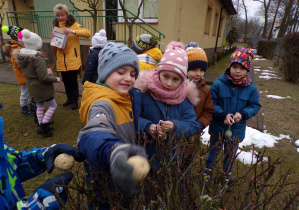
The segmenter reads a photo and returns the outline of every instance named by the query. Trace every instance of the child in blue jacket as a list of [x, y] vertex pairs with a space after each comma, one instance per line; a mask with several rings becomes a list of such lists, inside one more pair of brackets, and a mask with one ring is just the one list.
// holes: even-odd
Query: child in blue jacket
[[[132, 156], [139, 155], [147, 158], [144, 148], [134, 145], [137, 138], [138, 120], [140, 104], [140, 91], [133, 87], [138, 76], [139, 72], [139, 63], [136, 54], [129, 48], [123, 44], [108, 42], [101, 51], [99, 56], [98, 77], [98, 83], [92, 83], [87, 80], [84, 84], [84, 90], [82, 94], [81, 108], [79, 109], [80, 119], [86, 124], [80, 131], [77, 141], [79, 149], [85, 156], [88, 163], [85, 164], [85, 169], [91, 179], [101, 172], [107, 172], [112, 178], [115, 184], [121, 188], [132, 192], [136, 192], [136, 184], [133, 177], [133, 167], [126, 162]], [[110, 209], [109, 204], [100, 202], [100, 209]], [[104, 198], [105, 192], [96, 192], [98, 198]], [[92, 209], [91, 203], [89, 208]]]
[[[142, 71], [136, 83], [135, 87], [141, 89], [142, 93], [142, 99], [139, 129], [142, 134], [146, 134], [150, 140], [154, 136], [158, 135], [163, 136], [170, 134], [176, 138], [187, 138], [199, 132], [199, 125], [196, 121], [196, 115], [193, 107], [197, 104], [199, 100], [198, 95], [199, 93], [194, 83], [187, 79], [188, 59], [182, 43], [178, 42], [171, 42], [166, 46], [164, 54], [157, 68], [150, 71]], [[150, 142], [147, 146], [147, 150], [150, 160], [156, 153], [156, 141]], [[158, 169], [157, 163], [160, 161], [155, 157], [155, 163], [151, 165], [154, 170]]]
[[96, 82], [98, 78], [98, 70], [97, 72], [98, 66], [99, 54], [100, 52], [106, 44], [107, 42], [106, 31], [103, 29], [102, 29], [92, 37], [92, 46], [90, 49], [90, 54], [88, 55], [85, 73], [83, 78], [82, 83], [84, 86], [85, 81], [96, 83]]
[[35, 210], [44, 209], [55, 210], [61, 207], [52, 189], [54, 186], [59, 196], [64, 203], [67, 201], [67, 193], [63, 186], [68, 184], [73, 179], [73, 174], [70, 172], [59, 175], [52, 179], [47, 180], [45, 183], [38, 187], [34, 193], [29, 197], [25, 196], [25, 192], [21, 183], [42, 174], [46, 169], [50, 174], [54, 168], [54, 161], [57, 156], [62, 153], [66, 153], [73, 156], [78, 161], [84, 161], [84, 156], [75, 148], [66, 144], [57, 144], [50, 147], [38, 148], [34, 148], [29, 151], [18, 151], [13, 148], [8, 146], [4, 141], [3, 118], [0, 116], [0, 194], [0, 209], [28, 209]]
[[[221, 146], [216, 143], [221, 139], [220, 144], [224, 144], [224, 153], [225, 155], [223, 163], [223, 169], [229, 179], [230, 175], [230, 172], [233, 166], [233, 162], [231, 161], [236, 153], [238, 147], [238, 143], [242, 141], [245, 137], [246, 124], [246, 120], [257, 114], [261, 106], [257, 89], [253, 84], [248, 74], [247, 74], [250, 70], [252, 61], [254, 57], [252, 50], [245, 48], [238, 48], [232, 55], [230, 61], [229, 66], [216, 82], [214, 82], [210, 89], [211, 91], [214, 108], [214, 113], [209, 127], [210, 141], [210, 145], [209, 154], [206, 160], [206, 165], [207, 169], [206, 173], [207, 177], [204, 179], [208, 180], [210, 175], [209, 174], [215, 161], [216, 152], [220, 150]], [[232, 135], [226, 134], [224, 133], [230, 128]]]

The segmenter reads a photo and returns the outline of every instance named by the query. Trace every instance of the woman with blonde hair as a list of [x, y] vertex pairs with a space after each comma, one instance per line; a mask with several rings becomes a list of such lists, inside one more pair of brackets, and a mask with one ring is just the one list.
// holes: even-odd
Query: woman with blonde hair
[[[71, 108], [74, 110], [78, 108], [78, 104], [79, 90], [77, 79], [77, 74], [81, 74], [82, 70], [82, 64], [80, 50], [80, 42], [79, 37], [89, 38], [91, 36], [91, 32], [87, 29], [82, 27], [76, 20], [75, 16], [69, 13], [67, 6], [63, 4], [57, 4], [53, 10], [56, 16], [57, 17], [53, 19], [52, 24], [53, 27], [58, 27], [63, 29], [64, 34], [68, 34], [67, 42], [64, 49], [53, 47], [53, 48], [57, 49], [57, 64], [56, 62], [57, 71], [61, 72], [62, 80], [64, 84], [67, 97], [67, 101], [62, 106], [67, 106], [71, 104]], [[54, 36], [52, 32], [51, 38]]]

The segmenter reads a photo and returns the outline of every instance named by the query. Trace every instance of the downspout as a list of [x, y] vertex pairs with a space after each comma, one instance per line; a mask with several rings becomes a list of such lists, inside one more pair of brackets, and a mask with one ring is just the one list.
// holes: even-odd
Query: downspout
[[219, 20], [217, 33], [216, 37], [216, 41], [214, 53], [216, 53], [217, 49], [218, 40], [220, 28], [220, 25], [222, 16], [222, 12], [225, 7], [229, 6], [230, 5], [226, 5], [221, 8], [220, 16]]
[[[13, 10], [16, 11], [15, 2], [15, 0], [12, 0], [12, 2]], [[19, 26], [18, 22], [18, 18], [14, 18], [16, 19], [16, 25]], [[14, 16], [17, 17], [16, 13], [14, 13]], [[13, 25], [13, 24], [12, 23], [12, 25]]]

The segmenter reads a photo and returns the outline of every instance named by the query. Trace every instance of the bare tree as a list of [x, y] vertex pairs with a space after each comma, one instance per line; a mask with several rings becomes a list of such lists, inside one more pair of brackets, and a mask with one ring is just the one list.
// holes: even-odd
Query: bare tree
[[269, 13], [270, 13], [269, 11], [271, 3], [272, 0], [254, 0], [252, 1], [257, 1], [263, 4], [264, 12], [264, 28], [262, 36], [263, 38], [267, 38], [266, 37], [268, 26], [268, 21]]
[[99, 4], [100, 1], [98, 0], [76, 0], [79, 1], [83, 2], [87, 4], [89, 5], [87, 6], [91, 9], [81, 9], [76, 6], [73, 1], [74, 0], [69, 0], [69, 1], [73, 6], [76, 9], [82, 12], [86, 11], [89, 12], [93, 20], [93, 34], [97, 32], [97, 17], [98, 11], [97, 11], [100, 4], [101, 6], [101, 3]]
[[242, 0], [242, 4], [245, 12], [245, 29], [244, 33], [245, 43], [247, 42], [247, 33], [248, 19], [247, 11], [246, 6], [244, 0]]
[[270, 40], [272, 33], [272, 32], [275, 22], [279, 7], [281, 0], [277, 0], [277, 6], [273, 20], [272, 24], [268, 37], [268, 42]]
[[140, 10], [144, 2], [144, 0], [141, 0], [139, 5], [138, 8], [136, 16], [132, 17], [128, 17], [127, 11], [125, 7], [126, 3], [126, 0], [119, 0], [119, 3], [121, 8], [123, 12], [123, 17], [125, 22], [128, 27], [129, 31], [128, 46], [131, 47], [133, 38], [132, 39], [133, 29], [134, 22], [138, 19], [140, 14]]
[[[4, 11], [4, 7], [6, 3], [6, 0], [0, 0], [0, 28], [2, 28], [3, 22], [5, 16]], [[0, 37], [1, 35], [1, 42], [2, 46], [4, 45], [3, 34], [1, 29]], [[1, 46], [1, 55], [3, 60], [7, 60], [6, 59], [3, 53], [2, 48]]]
[[281, 8], [282, 12], [280, 22], [281, 22], [277, 38], [278, 37], [280, 38], [284, 36], [287, 31], [292, 32], [296, 31], [296, 28], [298, 31], [298, 19], [299, 11], [298, 13], [299, 5], [299, 0], [282, 0], [281, 4]]

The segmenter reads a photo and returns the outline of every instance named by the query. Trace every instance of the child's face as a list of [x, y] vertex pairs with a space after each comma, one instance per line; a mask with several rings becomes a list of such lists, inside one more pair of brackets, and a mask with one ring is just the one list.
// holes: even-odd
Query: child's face
[[161, 71], [159, 75], [159, 78], [162, 84], [163, 88], [164, 89], [169, 91], [174, 90], [180, 85], [183, 80], [179, 74], [169, 71]]
[[123, 66], [117, 69], [112, 73], [108, 76], [105, 82], [109, 87], [121, 94], [127, 94], [129, 90], [133, 87], [135, 83], [136, 69], [133, 67], [129, 65], [125, 65], [127, 66]]
[[189, 79], [196, 83], [203, 78], [203, 77], [205, 73], [205, 71], [201, 68], [196, 68], [193, 70], [188, 70], [187, 75]]
[[67, 16], [65, 12], [63, 11], [59, 12], [57, 12], [56, 15], [58, 19], [59, 22], [65, 22], [67, 20]]
[[237, 80], [243, 78], [247, 73], [247, 69], [240, 64], [238, 63], [233, 63], [230, 68], [230, 73], [233, 79]]

